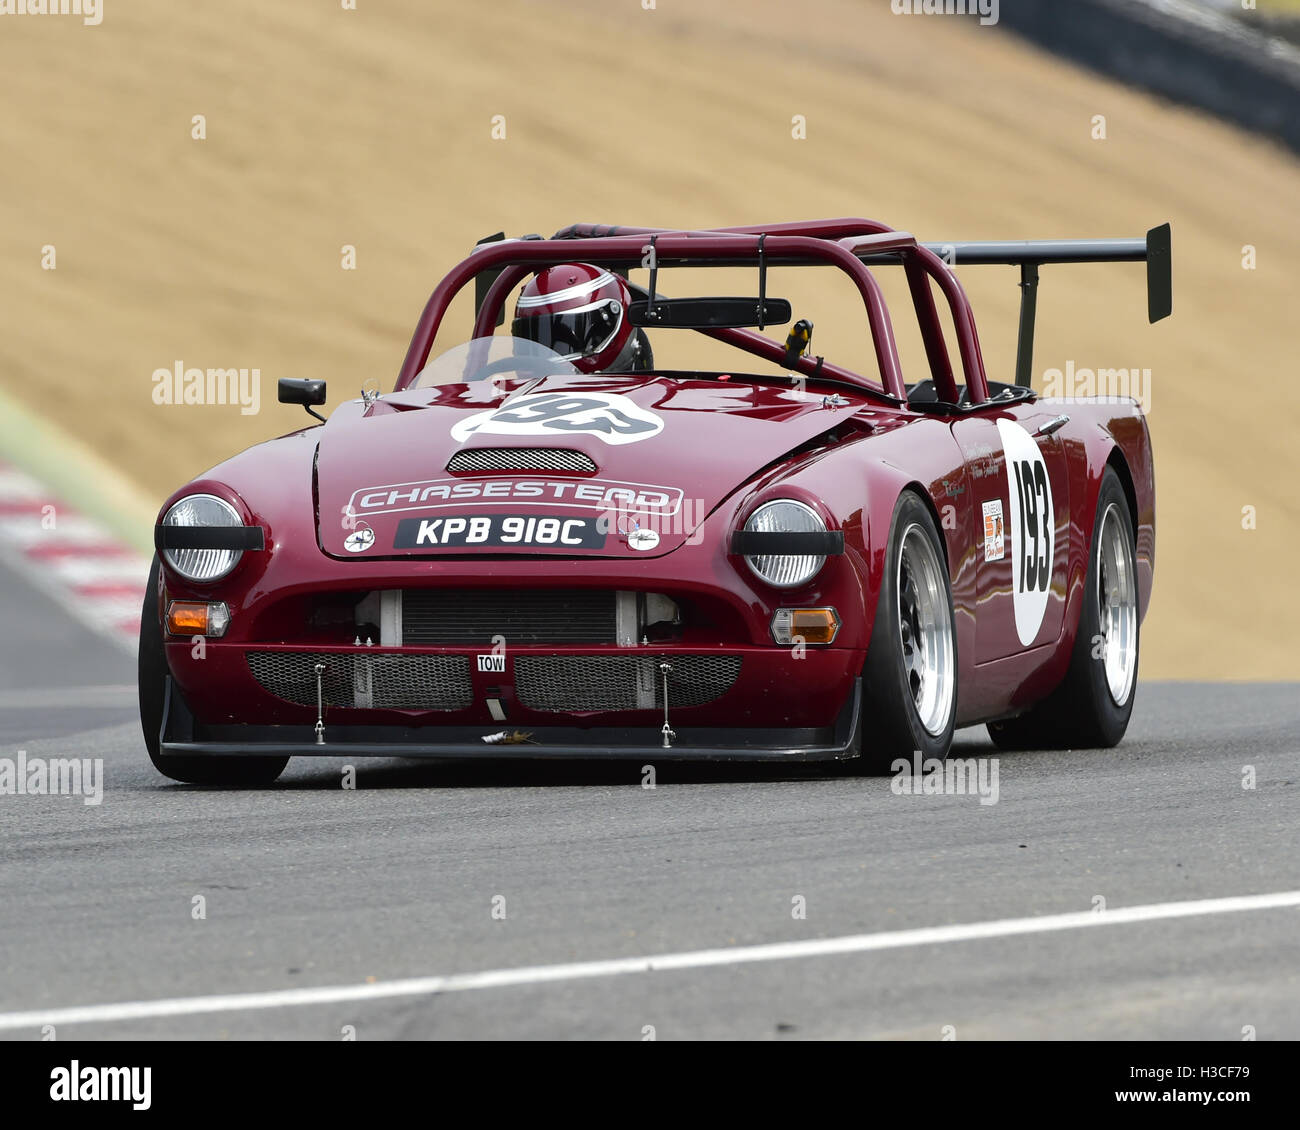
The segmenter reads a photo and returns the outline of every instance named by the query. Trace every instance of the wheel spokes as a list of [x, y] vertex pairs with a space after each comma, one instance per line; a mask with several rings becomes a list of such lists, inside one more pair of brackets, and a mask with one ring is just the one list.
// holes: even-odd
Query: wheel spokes
[[1102, 641], [1100, 659], [1110, 694], [1117, 704], [1125, 703], [1131, 691], [1136, 665], [1137, 599], [1132, 551], [1118, 507], [1110, 505], [1097, 525], [1097, 588], [1098, 628]]
[[953, 646], [951, 617], [941, 566], [930, 539], [918, 526], [910, 526], [901, 540], [898, 571], [898, 625], [903, 674], [922, 725], [930, 734], [939, 734], [946, 727], [954, 694]]

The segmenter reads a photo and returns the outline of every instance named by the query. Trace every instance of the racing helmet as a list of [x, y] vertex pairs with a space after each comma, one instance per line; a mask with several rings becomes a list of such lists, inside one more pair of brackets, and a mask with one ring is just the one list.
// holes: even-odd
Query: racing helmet
[[538, 343], [557, 352], [583, 373], [638, 370], [651, 367], [648, 340], [627, 320], [627, 309], [631, 296], [626, 282], [614, 273], [587, 263], [556, 265], [540, 272], [525, 285], [517, 301], [511, 335]]

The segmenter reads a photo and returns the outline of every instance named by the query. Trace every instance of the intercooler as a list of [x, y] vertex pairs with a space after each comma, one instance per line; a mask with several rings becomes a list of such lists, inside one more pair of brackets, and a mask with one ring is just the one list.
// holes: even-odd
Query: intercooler
[[[357, 650], [336, 652], [250, 650], [245, 654], [251, 674], [266, 691], [288, 702], [315, 708], [317, 700], [316, 665], [321, 663], [321, 698], [327, 708], [457, 711], [474, 705], [473, 655], [402, 654], [401, 647], [464, 647], [503, 657], [491, 672], [493, 685], [513, 685], [515, 698], [525, 709], [550, 713], [604, 712], [664, 709], [664, 663], [668, 663], [669, 708], [704, 705], [728, 693], [740, 674], [741, 658], [726, 653], [680, 654], [653, 650], [681, 627], [681, 612], [675, 602], [662, 594], [596, 589], [453, 589], [429, 588], [373, 592], [355, 606]], [[616, 654], [555, 654], [580, 645], [605, 645], [632, 650]]]
[[[490, 646], [503, 642], [505, 646], [545, 644], [612, 644], [624, 647], [637, 647], [651, 631], [650, 640], [666, 638], [655, 634], [657, 629], [673, 631], [681, 624], [681, 613], [675, 602], [663, 594], [606, 589], [569, 589], [428, 588], [372, 592], [356, 606], [357, 625], [369, 624], [379, 628], [376, 642], [385, 647], [415, 646]], [[359, 627], [361, 636], [370, 634]]]
[[495, 636], [503, 638], [507, 644], [570, 643], [616, 643], [618, 634], [617, 592], [610, 590], [461, 590], [429, 589], [402, 592], [401, 629], [403, 645], [492, 645]]

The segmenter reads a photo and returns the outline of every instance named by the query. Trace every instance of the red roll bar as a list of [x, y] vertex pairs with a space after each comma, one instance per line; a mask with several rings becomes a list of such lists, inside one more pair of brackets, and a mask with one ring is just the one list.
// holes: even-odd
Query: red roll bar
[[[870, 326], [881, 383], [831, 363], [800, 356], [794, 368], [810, 376], [821, 374], [905, 401], [906, 392], [888, 310], [878, 283], [862, 260], [896, 260], [904, 265], [930, 365], [941, 399], [957, 400], [957, 388], [929, 280], [936, 280], [950, 307], [971, 403], [987, 400], [987, 383], [973, 315], [963, 289], [942, 259], [909, 235], [867, 218], [843, 218], [699, 231], [573, 224], [550, 239], [525, 239], [481, 244], [443, 279], [426, 304], [409, 347], [395, 389], [407, 388], [427, 361], [436, 333], [454, 296], [484, 270], [498, 272], [476, 317], [474, 336], [489, 335], [509, 292], [539, 264], [561, 263], [575, 258], [573, 243], [581, 242], [580, 259], [609, 267], [639, 267], [652, 234], [659, 265], [746, 266], [758, 263], [762, 236], [762, 255], [769, 265], [835, 265], [850, 275], [862, 297]], [[780, 343], [748, 329], [712, 329], [699, 331], [780, 364], [786, 352]]]

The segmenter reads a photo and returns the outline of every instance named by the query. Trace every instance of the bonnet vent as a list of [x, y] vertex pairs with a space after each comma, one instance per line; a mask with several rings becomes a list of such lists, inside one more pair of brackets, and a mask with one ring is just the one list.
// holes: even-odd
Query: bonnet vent
[[447, 465], [448, 472], [469, 473], [491, 471], [593, 473], [598, 469], [592, 459], [583, 452], [569, 449], [533, 448], [476, 448], [457, 451]]

